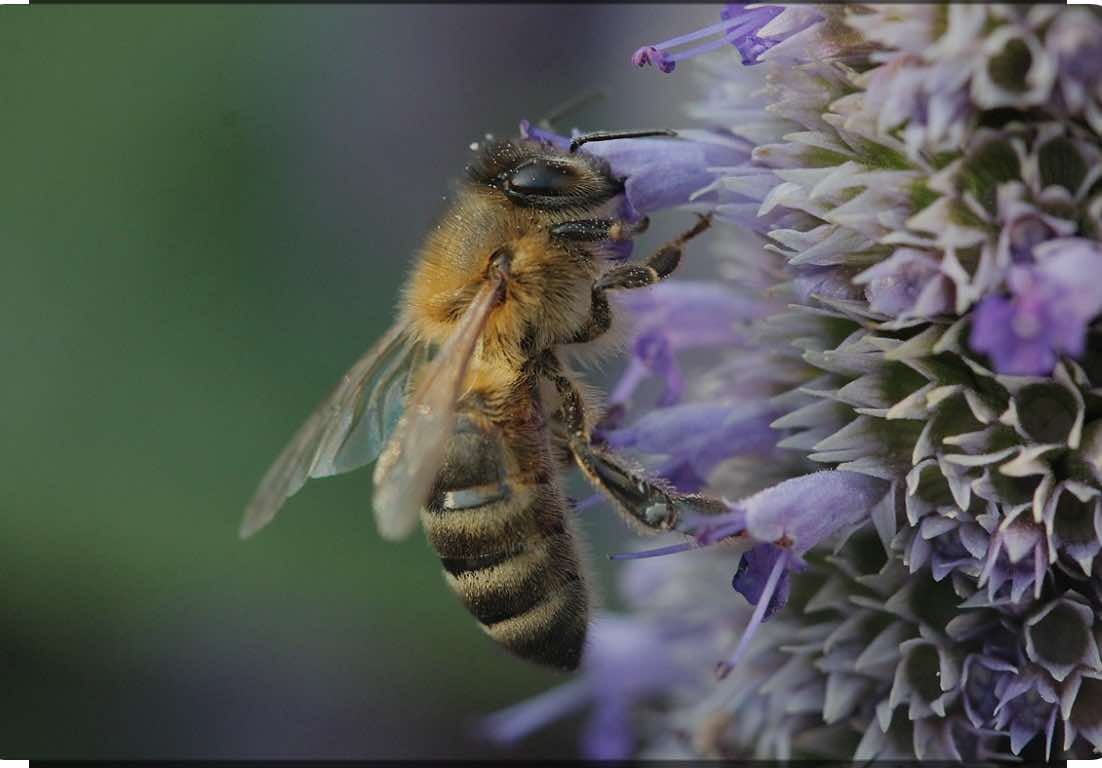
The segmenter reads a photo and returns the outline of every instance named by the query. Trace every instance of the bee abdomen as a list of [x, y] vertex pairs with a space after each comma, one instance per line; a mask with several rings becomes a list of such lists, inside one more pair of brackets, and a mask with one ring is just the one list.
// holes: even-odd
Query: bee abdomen
[[573, 580], [550, 592], [541, 594], [541, 598], [525, 611], [484, 626], [489, 635], [518, 656], [543, 664], [566, 670], [575, 670], [580, 662], [586, 636], [588, 595], [585, 587], [576, 574]]
[[[551, 474], [540, 469], [549, 463], [548, 457], [527, 462], [515, 460], [522, 448], [512, 442], [507, 445], [499, 432], [481, 428], [475, 420], [461, 414], [436, 482], [432, 498], [421, 514], [428, 539], [440, 556], [447, 583], [488, 634], [512, 652], [531, 661], [565, 669], [576, 669], [583, 651], [588, 617], [588, 595], [572, 533], [566, 523], [567, 506]], [[520, 474], [510, 476], [507, 465]]]
[[577, 668], [583, 648], [588, 617], [588, 596], [572, 537], [563, 524], [564, 505], [554, 486], [535, 487], [505, 483], [499, 496], [479, 505], [452, 507], [447, 501], [478, 498], [479, 490], [444, 492], [430, 504], [423, 517], [428, 538], [440, 555], [447, 583], [488, 634], [511, 651], [524, 658], [563, 669]]
[[513, 553], [503, 553], [464, 558], [441, 558], [447, 581], [473, 615], [484, 625], [488, 627], [532, 610], [548, 595], [581, 578], [575, 568], [564, 568], [560, 558], [570, 555], [566, 542], [547, 539], [530, 541], [527, 547]]

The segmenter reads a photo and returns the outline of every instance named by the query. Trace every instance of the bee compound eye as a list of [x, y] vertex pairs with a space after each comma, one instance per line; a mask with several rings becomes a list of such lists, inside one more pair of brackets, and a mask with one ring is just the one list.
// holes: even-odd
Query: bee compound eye
[[567, 194], [572, 190], [576, 182], [576, 177], [570, 168], [562, 165], [540, 160], [535, 160], [526, 163], [514, 170], [507, 180], [507, 187], [510, 191], [522, 194], [548, 196]]

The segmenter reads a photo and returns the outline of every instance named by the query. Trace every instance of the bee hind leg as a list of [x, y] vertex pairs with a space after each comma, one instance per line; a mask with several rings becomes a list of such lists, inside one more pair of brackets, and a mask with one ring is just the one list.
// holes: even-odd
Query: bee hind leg
[[676, 528], [684, 510], [699, 514], [715, 514], [726, 510], [726, 505], [719, 500], [693, 494], [682, 494], [658, 480], [650, 478], [630, 467], [620, 458], [594, 445], [591, 440], [587, 426], [582, 399], [575, 385], [561, 370], [557, 361], [550, 355], [545, 355], [542, 373], [556, 388], [561, 400], [561, 415], [568, 434], [567, 442], [575, 462], [592, 484], [611, 498], [617, 509], [631, 520], [653, 530], [664, 531]]
[[656, 531], [665, 531], [674, 528], [679, 520], [679, 507], [676, 501], [677, 495], [665, 487], [625, 466], [618, 458], [578, 438], [571, 438], [570, 445], [576, 463], [592, 484], [613, 500], [617, 509], [624, 513], [632, 520]]
[[657, 532], [682, 528], [684, 523], [691, 522], [697, 517], [719, 514], [729, 511], [727, 505], [718, 499], [698, 494], [683, 494], [664, 483], [630, 467], [620, 458], [578, 437], [573, 437], [569, 443], [576, 462], [591, 483], [613, 500], [617, 509], [631, 520]]

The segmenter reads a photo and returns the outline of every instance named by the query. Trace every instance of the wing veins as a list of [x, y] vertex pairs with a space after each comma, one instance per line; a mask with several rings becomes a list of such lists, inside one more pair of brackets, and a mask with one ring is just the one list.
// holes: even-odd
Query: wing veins
[[341, 379], [328, 396], [311, 414], [295, 434], [264, 475], [246, 509], [240, 529], [241, 538], [246, 538], [268, 524], [275, 516], [285, 501], [302, 487], [316, 469], [328, 436], [334, 433], [335, 423], [340, 422], [350, 394], [355, 394], [377, 366], [409, 332], [407, 324], [394, 324], [357, 362]]
[[375, 492], [373, 501], [377, 526], [384, 539], [400, 539], [409, 534], [416, 524], [421, 506], [426, 502], [454, 428], [456, 403], [461, 395], [468, 368], [491, 312], [501, 299], [506, 279], [501, 273], [483, 282], [438, 355], [429, 363], [423, 380], [407, 405], [405, 412], [375, 467]]

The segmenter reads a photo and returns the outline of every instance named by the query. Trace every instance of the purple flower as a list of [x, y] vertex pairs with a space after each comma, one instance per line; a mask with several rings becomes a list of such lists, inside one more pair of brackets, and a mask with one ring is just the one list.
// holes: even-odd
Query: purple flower
[[733, 505], [731, 518], [745, 522], [741, 534], [761, 543], [744, 556], [732, 585], [755, 604], [755, 610], [734, 652], [719, 667], [719, 675], [724, 676], [733, 669], [748, 649], [756, 628], [787, 600], [790, 571], [803, 569], [801, 555], [830, 536], [869, 519], [872, 509], [885, 498], [889, 484], [876, 478], [845, 471], [821, 471], [782, 482]]
[[938, 261], [926, 252], [911, 248], [899, 248], [891, 256], [863, 272], [855, 278], [854, 282], [866, 285], [865, 292], [871, 310], [893, 317], [910, 315], [928, 317], [950, 311], [953, 305], [951, 283], [941, 272]]
[[[975, 728], [988, 728], [992, 726], [1009, 731], [1012, 753], [1017, 754], [1039, 733], [1044, 733], [1044, 759], [1049, 759], [1058, 709], [1056, 689], [1047, 674], [1022, 659], [1015, 646], [1000, 648], [988, 641], [984, 652], [969, 654], [962, 667], [960, 685], [965, 714]], [[1000, 633], [990, 632], [991, 636], [998, 638]]]
[[918, 54], [901, 52], [871, 75], [866, 100], [866, 107], [877, 115], [877, 127], [883, 131], [902, 126], [902, 137], [910, 155], [915, 156], [923, 144], [958, 146], [964, 135], [965, 121], [972, 111], [967, 96], [968, 69], [954, 62], [943, 62], [936, 65], [926, 65]]
[[[718, 131], [690, 130], [678, 132], [677, 137], [620, 139], [586, 143], [578, 151], [606, 160], [614, 177], [624, 180], [625, 206], [621, 215], [630, 221], [636, 221], [643, 215], [665, 208], [690, 205], [701, 208], [716, 198], [716, 193], [697, 196], [698, 192], [714, 183], [719, 170], [749, 164], [751, 145], [732, 134]], [[569, 137], [533, 125], [526, 120], [520, 123], [520, 133], [523, 138], [548, 144], [562, 150], [570, 148]]]
[[688, 493], [699, 491], [705, 484], [713, 469], [721, 462], [736, 455], [769, 453], [775, 446], [778, 434], [770, 425], [777, 413], [760, 405], [740, 407], [714, 402], [692, 402], [659, 409], [647, 413], [630, 425], [602, 432], [602, 436], [609, 447], [617, 449], [629, 449], [639, 453], [665, 456], [666, 460], [656, 469], [656, 474], [671, 482], [678, 490]]
[[732, 586], [756, 606], [733, 653], [717, 665], [716, 671], [719, 678], [725, 678], [733, 670], [749, 649], [753, 638], [762, 622], [772, 616], [775, 611], [786, 603], [790, 589], [789, 570], [803, 570], [803, 561], [787, 550], [770, 544], [759, 544], [744, 555], [732, 581]]
[[664, 379], [665, 389], [659, 404], [665, 406], [679, 402], [683, 394], [683, 376], [675, 353], [692, 348], [739, 345], [745, 337], [745, 325], [750, 321], [765, 314], [767, 303], [760, 300], [743, 297], [730, 288], [719, 284], [688, 281], [679, 281], [659, 284], [647, 289], [623, 294], [619, 300], [635, 320], [636, 330], [631, 349], [632, 357], [628, 367], [610, 396], [610, 405], [622, 405], [628, 401], [638, 386], [652, 374]]
[[1016, 676], [1018, 671], [1014, 665], [997, 657], [974, 652], [966, 658], [962, 667], [961, 682], [963, 704], [966, 715], [975, 727], [979, 728], [992, 722], [999, 707], [1001, 690], [1005, 688], [1007, 676]]
[[[819, 13], [803, 14], [794, 23], [784, 24], [772, 34], [764, 34], [763, 29], [787, 11], [783, 6], [728, 3], [721, 12], [721, 21], [703, 28], [660, 43], [639, 48], [632, 56], [632, 63], [640, 67], [650, 64], [667, 74], [675, 69], [676, 63], [728, 45], [734, 46], [741, 53], [743, 65], [758, 64], [761, 56], [775, 46], [820, 21], [823, 17]], [[707, 41], [686, 49], [672, 50], [701, 40]]]
[[1034, 267], [1012, 267], [1007, 281], [1011, 292], [1010, 297], [990, 296], [982, 301], [975, 312], [971, 337], [971, 347], [992, 357], [997, 372], [1014, 375], [1043, 375], [1052, 371], [1061, 352], [1077, 358], [1084, 353], [1086, 325], [1102, 310], [1102, 281], [1094, 279], [1102, 265], [1102, 248], [1096, 242], [1075, 238], [1062, 238], [1044, 243], [1033, 249], [1038, 264]]
[[1013, 270], [1010, 279], [1014, 294], [1011, 298], [988, 296], [979, 305], [974, 316], [971, 344], [974, 349], [990, 355], [998, 372], [1016, 375], [1044, 375], [1055, 367], [1057, 351], [1081, 352], [1084, 321], [1056, 312], [1064, 292], [1027, 270]]
[[691, 204], [699, 208], [711, 201], [708, 196], [697, 196], [697, 192], [714, 183], [718, 170], [749, 164], [751, 146], [731, 134], [714, 131], [680, 131], [677, 137], [628, 139], [588, 143], [581, 150], [607, 161], [614, 176], [624, 179], [625, 195], [630, 208], [626, 217], [630, 220], [661, 209]]
[[1039, 597], [1043, 584], [1043, 578], [1049, 564], [1044, 541], [1044, 528], [1020, 515], [1010, 520], [997, 531], [989, 544], [987, 559], [979, 578], [979, 586], [987, 586], [989, 597], [993, 600], [1004, 585], [1009, 585], [1010, 600], [1017, 602], [1032, 587], [1035, 597]]
[[692, 677], [693, 655], [684, 653], [686, 645], [703, 652], [711, 640], [707, 626], [699, 621], [687, 622], [674, 619], [640, 618], [605, 614], [595, 618], [582, 664], [582, 677], [491, 715], [483, 720], [482, 731], [487, 737], [500, 744], [512, 744], [556, 719], [589, 705], [591, 709], [590, 718], [582, 734], [581, 753], [587, 759], [624, 759], [632, 755], [636, 740], [631, 717], [632, 707], [650, 697], [665, 692]]
[[1000, 231], [997, 249], [997, 263], [1003, 267], [1014, 265], [1030, 265], [1035, 263], [1034, 248], [1051, 239], [1072, 236], [1076, 229], [1075, 223], [1049, 214], [1027, 199], [1029, 192], [1023, 183], [1006, 183], [999, 188], [997, 195]]
[[[1097, 403], [1102, 367], [1089, 330], [1102, 331], [1102, 173], [1097, 136], [1102, 135], [1101, 20], [1079, 9], [989, 6], [870, 6], [859, 11], [728, 5], [715, 25], [637, 50], [633, 62], [667, 71], [707, 50], [721, 53], [699, 71], [710, 92], [689, 113], [721, 131], [583, 146], [625, 179], [624, 217], [673, 206], [711, 212], [722, 283], [671, 283], [616, 297], [636, 322], [629, 365], [595, 434], [611, 451], [633, 455], [669, 486], [680, 520], [667, 541], [613, 556], [640, 578], [620, 593], [633, 613], [631, 644], [605, 644], [620, 655], [591, 660], [569, 706], [593, 705], [584, 740], [589, 756], [625, 756], [636, 740], [627, 717], [645, 699], [660, 695], [663, 712], [645, 720], [649, 754], [790, 758], [794, 755], [971, 760], [1079, 756], [1102, 747], [1101, 484], [1097, 468], [1102, 432]], [[628, 657], [645, 646], [654, 654], [653, 670], [630, 666]], [[552, 694], [539, 712], [562, 712], [565, 699]], [[662, 690], [645, 686], [672, 667], [677, 670]], [[529, 130], [529, 137], [566, 147], [565, 138]], [[644, 383], [660, 393], [656, 405], [635, 394]], [[815, 463], [836, 469], [807, 474]]]
[[831, 266], [813, 266], [802, 269], [794, 275], [792, 283], [795, 294], [802, 303], [809, 303], [812, 297], [848, 301], [857, 300], [861, 295], [861, 289], [855, 285], [856, 279], [850, 271]]
[[1046, 38], [1046, 47], [1051, 55], [1058, 61], [1059, 72], [1057, 82], [1063, 100], [1068, 109], [1074, 113], [1086, 111], [1096, 130], [1102, 118], [1097, 112], [1097, 106], [1102, 100], [1102, 91], [1099, 87], [1098, 73], [1102, 70], [1102, 25], [1097, 16], [1085, 9], [1069, 9], [1054, 20]]
[[743, 297], [729, 286], [714, 282], [681, 280], [674, 282], [664, 282], [646, 289], [623, 293], [619, 302], [628, 309], [642, 330], [660, 329], [676, 350], [736, 343], [745, 337], [745, 323], [764, 315], [768, 305], [756, 298]]
[[760, 492], [735, 504], [733, 508], [745, 514], [746, 533], [756, 541], [778, 543], [800, 556], [830, 535], [868, 519], [871, 511], [885, 496], [889, 486], [884, 480], [848, 471], [821, 471], [790, 479]]
[[733, 653], [717, 667], [718, 676], [725, 677], [736, 666], [748, 649], [757, 628], [787, 600], [790, 572], [804, 569], [803, 554], [832, 535], [867, 521], [875, 507], [886, 499], [889, 484], [882, 480], [857, 473], [836, 470], [817, 472], [787, 480], [734, 504], [727, 514], [690, 517], [680, 528], [694, 537], [695, 541], [622, 556], [616, 559], [636, 559], [677, 553], [735, 538], [758, 542], [740, 561], [731, 585], [755, 605], [755, 609]]
[[[784, 551], [775, 545], [763, 543], [755, 546], [741, 556], [738, 568], [732, 580], [732, 587], [745, 597], [750, 604], [757, 605], [765, 593], [768, 585], [769, 577], [777, 565], [777, 561], [784, 557]], [[766, 603], [762, 620], [766, 620], [787, 603], [790, 590], [788, 574], [784, 572]]]

